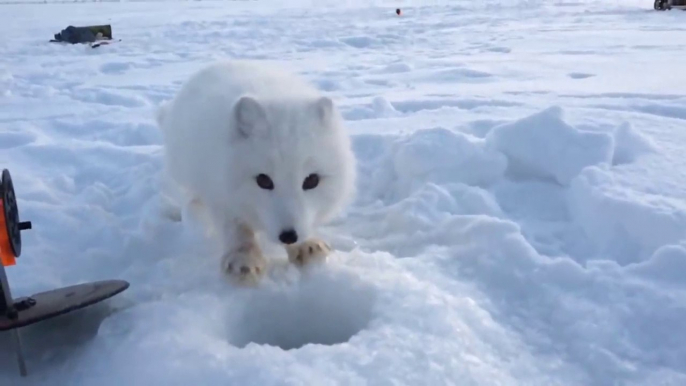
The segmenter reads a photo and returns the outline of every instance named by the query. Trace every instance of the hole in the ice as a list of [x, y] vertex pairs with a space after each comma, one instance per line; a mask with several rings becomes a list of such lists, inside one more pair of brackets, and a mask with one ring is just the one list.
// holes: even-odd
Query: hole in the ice
[[292, 286], [262, 289], [248, 292], [240, 301], [241, 309], [230, 308], [229, 343], [241, 348], [251, 343], [264, 345], [277, 346], [285, 350], [296, 349], [309, 344], [333, 345], [346, 342], [359, 332], [365, 329], [371, 320], [376, 296], [376, 289], [355, 276], [343, 274], [339, 271], [335, 272], [318, 273]]

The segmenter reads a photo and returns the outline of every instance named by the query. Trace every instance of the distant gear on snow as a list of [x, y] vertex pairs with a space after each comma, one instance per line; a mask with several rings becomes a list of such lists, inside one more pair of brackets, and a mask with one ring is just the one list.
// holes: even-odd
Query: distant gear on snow
[[654, 0], [654, 10], [670, 10], [674, 8], [679, 9], [686, 10], [686, 0]]
[[80, 27], [76, 27], [71, 25], [54, 35], [54, 39], [50, 40], [50, 42], [57, 43], [78, 44], [83, 43], [88, 43], [93, 49], [107, 43], [113, 39], [111, 25], [96, 25]]

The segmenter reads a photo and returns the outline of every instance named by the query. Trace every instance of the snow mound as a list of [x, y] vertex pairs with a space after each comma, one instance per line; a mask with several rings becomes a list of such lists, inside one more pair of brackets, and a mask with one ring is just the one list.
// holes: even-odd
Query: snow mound
[[622, 264], [645, 260], [653, 254], [659, 247], [678, 242], [686, 237], [686, 203], [669, 197], [641, 192], [616, 184], [610, 171], [600, 167], [589, 167], [570, 183], [568, 200], [570, 212], [575, 222], [581, 226], [587, 237], [594, 243], [599, 255], [607, 254]]
[[686, 275], [683, 274], [686, 272], [686, 246], [683, 244], [667, 245], [663, 246], [656, 250], [654, 254], [648, 260], [627, 266], [627, 272], [633, 273], [648, 280], [662, 283], [668, 285], [675, 285], [685, 289], [686, 285]]
[[417, 131], [406, 137], [398, 139], [394, 145], [392, 157], [394, 166], [393, 171], [397, 177], [398, 183], [410, 189], [428, 182], [442, 183], [459, 182], [470, 185], [488, 185], [500, 179], [503, 175], [507, 166], [507, 162], [504, 156], [498, 152], [487, 148], [484, 140], [461, 133], [442, 128], [431, 128]]
[[[538, 254], [522, 236], [517, 225], [509, 221], [490, 218], [456, 216], [448, 223], [443, 223], [437, 231], [443, 241], [454, 247], [435, 251], [433, 259], [443, 272], [449, 272], [465, 283], [476, 283], [490, 298], [487, 308], [494, 317], [516, 327], [524, 341], [544, 348], [537, 352], [544, 356], [548, 354], [563, 358], [571, 368], [548, 362], [553, 373], [566, 375], [568, 384], [586, 385], [612, 383], [642, 385], [661, 383], [676, 385], [686, 379], [678, 370], [686, 357], [686, 333], [679, 327], [686, 314], [682, 298], [661, 292], [660, 286], [635, 284], [615, 263], [595, 262], [586, 268], [566, 257], [552, 258]], [[673, 269], [683, 266], [683, 252], [674, 248], [663, 252], [653, 267], [634, 268], [632, 273], [641, 274], [649, 280], [668, 274], [662, 269]], [[658, 373], [645, 370], [651, 366], [639, 362], [643, 355], [649, 355], [651, 363], [660, 362], [662, 370]], [[583, 375], [569, 369], [577, 366], [586, 369]], [[679, 280], [676, 274], [669, 274], [671, 281]]]
[[400, 115], [399, 113], [388, 100], [382, 97], [375, 97], [372, 102], [373, 110], [377, 117], [391, 117]]
[[487, 144], [505, 154], [509, 160], [508, 174], [514, 177], [524, 178], [552, 179], [565, 186], [587, 166], [612, 162], [614, 143], [612, 135], [604, 133], [582, 131], [571, 126], [563, 120], [563, 111], [560, 107], [554, 106], [519, 120], [494, 127], [486, 137]]
[[627, 123], [623, 123], [622, 125], [618, 126], [614, 133], [615, 146], [613, 160], [612, 162], [614, 165], [630, 163], [636, 161], [636, 159], [644, 155], [654, 153], [658, 150], [652, 139], [633, 128], [631, 124]]

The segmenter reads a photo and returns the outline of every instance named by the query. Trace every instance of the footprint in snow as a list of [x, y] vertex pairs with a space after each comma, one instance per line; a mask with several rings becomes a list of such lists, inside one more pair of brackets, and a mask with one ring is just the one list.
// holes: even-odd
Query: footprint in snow
[[573, 79], [584, 79], [596, 76], [593, 74], [584, 73], [572, 72], [573, 73], [569, 73], [568, 76]]

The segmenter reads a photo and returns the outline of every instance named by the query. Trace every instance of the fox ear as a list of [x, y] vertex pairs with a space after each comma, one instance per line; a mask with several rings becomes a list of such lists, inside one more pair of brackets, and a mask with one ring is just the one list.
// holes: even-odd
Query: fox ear
[[314, 105], [314, 109], [316, 113], [317, 118], [321, 123], [326, 124], [332, 119], [334, 111], [334, 104], [331, 98], [326, 96], [322, 96], [315, 101]]
[[260, 136], [265, 134], [268, 129], [268, 122], [266, 112], [258, 100], [253, 97], [248, 95], [244, 95], [237, 100], [233, 107], [233, 117], [235, 121], [237, 134], [241, 138], [246, 138], [257, 135]]

